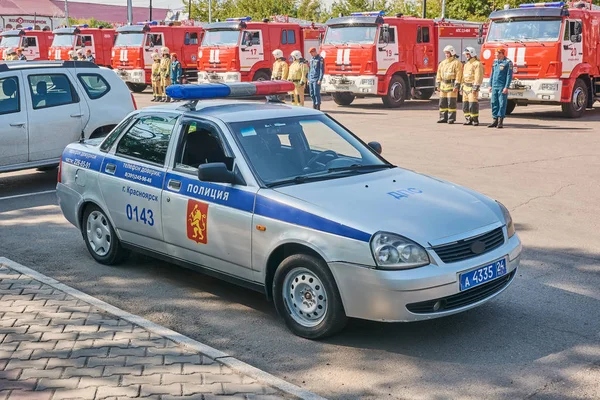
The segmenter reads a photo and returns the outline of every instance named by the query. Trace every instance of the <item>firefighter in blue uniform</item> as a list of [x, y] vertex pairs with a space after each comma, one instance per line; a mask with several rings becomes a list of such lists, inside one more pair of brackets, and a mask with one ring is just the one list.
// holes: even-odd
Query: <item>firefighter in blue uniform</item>
[[513, 62], [506, 57], [504, 48], [498, 48], [496, 51], [496, 59], [493, 64], [490, 79], [491, 102], [493, 121], [488, 127], [491, 128], [503, 128], [503, 123], [506, 113], [508, 92], [513, 76]]

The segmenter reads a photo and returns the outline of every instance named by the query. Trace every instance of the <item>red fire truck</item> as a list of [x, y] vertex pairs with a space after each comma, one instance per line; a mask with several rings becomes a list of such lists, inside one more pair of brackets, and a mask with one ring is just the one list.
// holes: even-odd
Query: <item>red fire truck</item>
[[69, 60], [69, 51], [83, 49], [85, 53], [90, 48], [97, 65], [110, 67], [111, 63], [110, 59], [111, 51], [115, 37], [115, 30], [104, 28], [90, 28], [86, 25], [81, 25], [65, 28], [55, 29], [53, 42], [48, 52], [48, 59], [53, 60]]
[[142, 92], [151, 82], [152, 53], [160, 51], [162, 47], [168, 47], [169, 51], [177, 53], [186, 77], [195, 77], [197, 70], [197, 52], [204, 30], [198, 26], [174, 26], [160, 25], [156, 20], [149, 23], [141, 23], [119, 27], [117, 31], [117, 37], [112, 54], [112, 66], [133, 92]]
[[325, 63], [325, 74], [322, 84], [322, 90], [333, 95], [334, 101], [339, 105], [350, 105], [356, 97], [381, 97], [386, 107], [399, 107], [407, 99], [429, 99], [434, 93], [437, 66], [444, 57], [443, 48], [451, 43], [459, 54], [467, 46], [478, 48], [485, 26], [464, 21], [434, 20], [402, 16], [385, 17], [383, 12], [360, 12], [349, 16], [330, 19], [327, 23], [327, 31], [320, 51]]
[[318, 47], [325, 27], [310, 23], [304, 24], [290, 22], [286, 17], [282, 22], [281, 17], [274, 17], [276, 21], [266, 19], [261, 22], [252, 22], [250, 17], [243, 18], [229, 18], [224, 22], [218, 22], [207, 25], [205, 35], [198, 53], [199, 82], [229, 82], [270, 80], [271, 76], [271, 69], [275, 60], [272, 53], [276, 48], [282, 50], [285, 56], [289, 58], [291, 51], [300, 50], [305, 58], [310, 47]]
[[20, 29], [18, 30], [11, 30], [0, 33], [1, 40], [0, 43], [0, 59], [4, 59], [4, 50], [7, 48], [22, 48], [24, 54], [28, 60], [48, 60], [48, 51], [53, 39], [53, 33], [50, 31], [46, 31], [27, 29]]
[[[591, 108], [600, 95], [600, 54], [597, 50], [600, 40], [600, 11], [593, 8], [591, 1], [580, 1], [569, 4], [562, 2], [523, 4], [518, 8], [495, 11], [490, 15], [491, 23], [482, 51], [482, 59], [485, 69], [484, 87], [489, 86], [489, 77], [497, 48], [504, 48], [509, 59], [513, 61], [514, 68], [513, 81], [509, 90], [507, 111], [509, 115], [517, 105], [540, 104], [550, 104], [561, 105], [564, 115], [573, 118], [581, 117], [587, 108]], [[480, 97], [489, 98], [488, 90], [481, 90]]]

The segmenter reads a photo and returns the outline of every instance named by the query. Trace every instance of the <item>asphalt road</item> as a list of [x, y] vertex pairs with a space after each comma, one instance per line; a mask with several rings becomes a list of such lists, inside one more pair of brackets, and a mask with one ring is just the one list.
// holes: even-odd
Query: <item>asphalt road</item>
[[[97, 264], [89, 256], [79, 232], [62, 218], [54, 193], [12, 198], [8, 196], [52, 190], [57, 173], [29, 171], [0, 175], [0, 255], [8, 257], [114, 305], [197, 339], [291, 382], [333, 399], [600, 399], [600, 197], [600, 110], [588, 112], [583, 120], [564, 120], [556, 107], [517, 108], [503, 131], [478, 127], [438, 125], [434, 102], [411, 102], [396, 111], [383, 109], [379, 100], [364, 99], [345, 109], [327, 101], [322, 109], [367, 140], [380, 140], [384, 156], [399, 166], [444, 178], [477, 190], [503, 202], [510, 209], [525, 247], [521, 268], [513, 285], [502, 295], [478, 309], [448, 318], [409, 324], [386, 324], [353, 320], [342, 334], [320, 343], [292, 336], [275, 314], [274, 308], [259, 294], [138, 254], [118, 268]], [[138, 106], [149, 105], [150, 94], [136, 95]], [[485, 104], [481, 120], [490, 122], [490, 113]]]

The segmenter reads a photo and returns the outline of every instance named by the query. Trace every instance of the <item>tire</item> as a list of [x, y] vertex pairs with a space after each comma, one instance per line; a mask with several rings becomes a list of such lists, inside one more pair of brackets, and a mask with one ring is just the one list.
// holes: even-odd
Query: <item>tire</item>
[[434, 89], [419, 89], [415, 91], [415, 93], [414, 98], [418, 100], [428, 100], [432, 97], [434, 93]]
[[91, 204], [86, 207], [82, 221], [81, 230], [87, 249], [95, 260], [101, 264], [110, 265], [115, 265], [125, 260], [129, 253], [129, 251], [123, 248], [110, 222], [103, 211], [97, 205]]
[[588, 89], [586, 83], [581, 79], [577, 79], [573, 88], [570, 102], [561, 104], [562, 108], [562, 112], [569, 118], [578, 118], [582, 117], [584, 113], [587, 106], [588, 98]]
[[515, 101], [511, 100], [508, 100], [507, 103], [506, 111], [506, 115], [511, 115], [514, 110], [515, 110], [516, 106], [517, 105]]
[[400, 76], [393, 76], [389, 83], [388, 92], [382, 99], [385, 106], [389, 108], [397, 108], [401, 106], [404, 102], [406, 98], [406, 81]]
[[[347, 322], [341, 298], [332, 274], [324, 261], [311, 255], [303, 254], [296, 254], [288, 257], [281, 262], [275, 274], [273, 284], [272, 293], [276, 309], [285, 322], [288, 328], [296, 335], [309, 339], [321, 339], [336, 334], [344, 328]], [[299, 303], [293, 299], [301, 299], [307, 300]]]
[[355, 100], [356, 96], [349, 92], [333, 92], [332, 95], [334, 101], [337, 105], [346, 106], [350, 105], [354, 100]]
[[257, 71], [254, 76], [253, 79], [253, 81], [266, 81], [270, 80], [270, 75], [263, 71]]
[[41, 167], [36, 168], [37, 171], [42, 172], [46, 172], [55, 170], [58, 166], [58, 164], [49, 166]]
[[126, 84], [130, 90], [136, 93], [140, 93], [144, 91], [147, 87], [147, 85], [145, 84], [128, 82]]

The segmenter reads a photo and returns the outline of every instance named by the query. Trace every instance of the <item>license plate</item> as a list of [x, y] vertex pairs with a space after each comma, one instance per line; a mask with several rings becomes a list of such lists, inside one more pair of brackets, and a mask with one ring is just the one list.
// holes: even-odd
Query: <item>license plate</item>
[[515, 97], [523, 97], [524, 95], [524, 91], [513, 90], [509, 90], [509, 95]]
[[467, 290], [485, 283], [507, 274], [506, 261], [504, 258], [491, 264], [460, 274], [460, 291]]
[[337, 85], [336, 88], [338, 90], [344, 91], [348, 91], [349, 90], [349, 86], [343, 85]]

